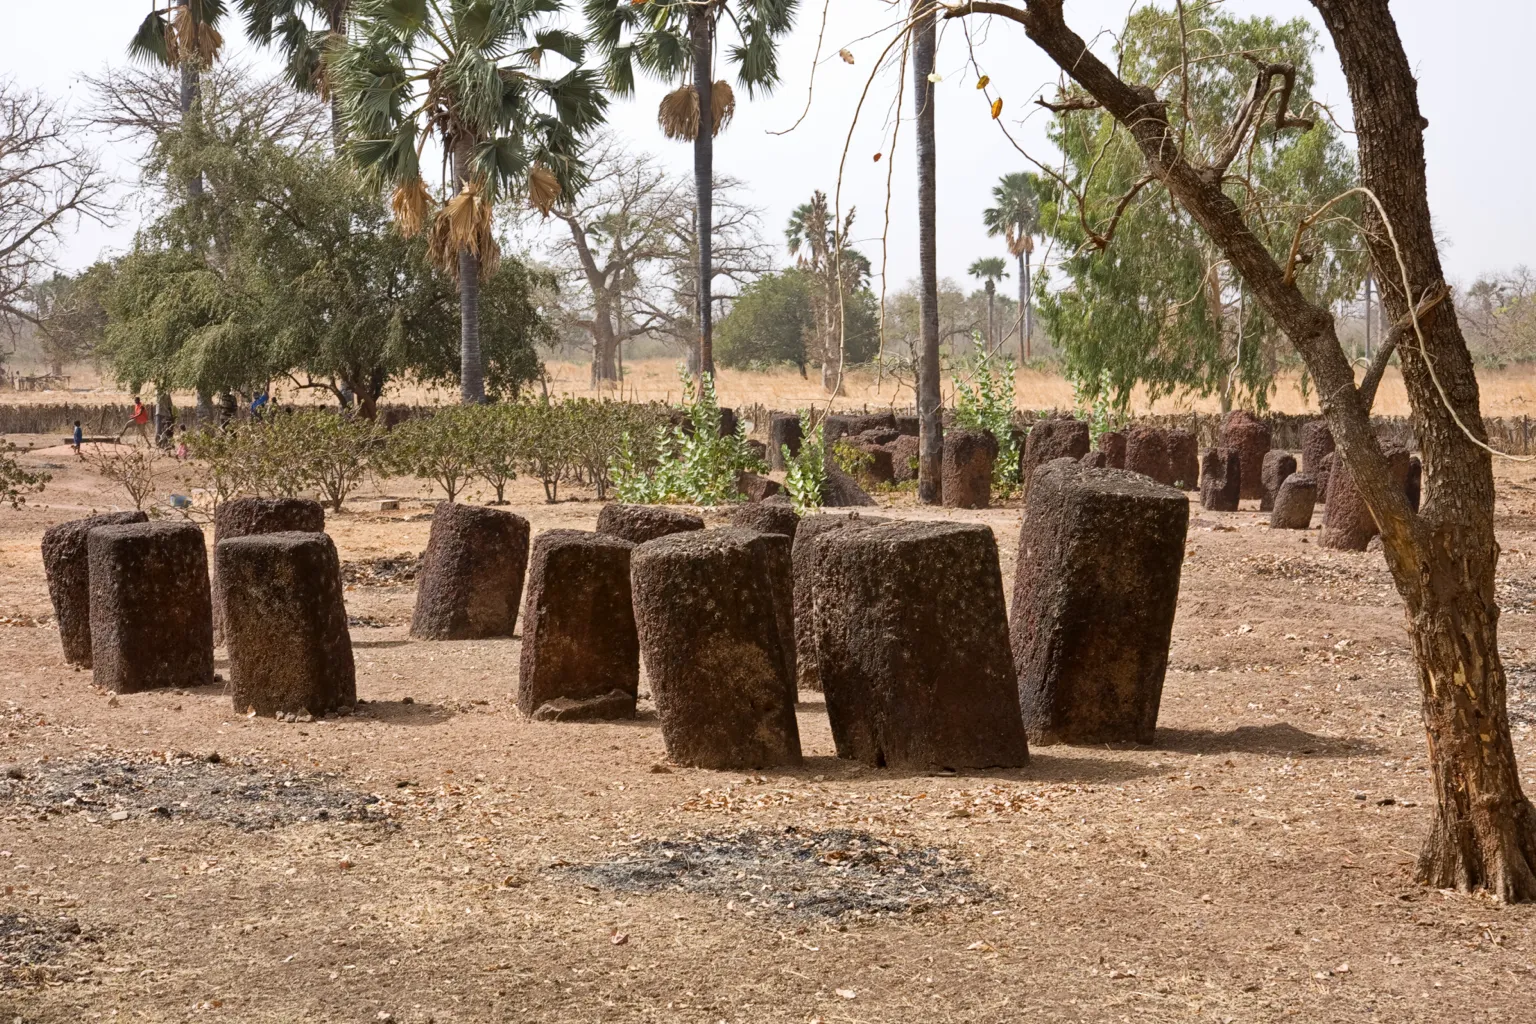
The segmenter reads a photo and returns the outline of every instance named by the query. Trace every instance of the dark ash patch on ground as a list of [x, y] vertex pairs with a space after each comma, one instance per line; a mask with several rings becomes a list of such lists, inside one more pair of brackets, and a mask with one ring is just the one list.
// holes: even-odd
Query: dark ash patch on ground
[[917, 913], [932, 908], [978, 902], [992, 897], [990, 889], [973, 878], [969, 869], [937, 847], [904, 847], [864, 832], [841, 830], [806, 832], [788, 829], [775, 832], [753, 830], [727, 835], [690, 836], [679, 840], [643, 840], [611, 861], [574, 867], [571, 872], [589, 884], [607, 889], [641, 893], [676, 891], [733, 899], [750, 908], [828, 918]]
[[341, 565], [342, 583], [350, 585], [387, 587], [415, 583], [420, 569], [421, 555], [404, 554], [352, 561], [344, 561]]
[[78, 923], [70, 917], [51, 918], [28, 914], [0, 913], [0, 990], [45, 984], [67, 974], [66, 961], [81, 943], [95, 943], [95, 937], [83, 934]]
[[0, 777], [0, 800], [30, 808], [42, 815], [84, 813], [103, 823], [145, 819], [159, 820], [194, 819], [216, 822], [245, 830], [262, 830], [306, 821], [379, 822], [387, 820], [377, 797], [349, 786], [336, 775], [272, 770], [255, 763], [227, 763], [189, 755], [148, 756], [99, 754], [76, 760], [46, 760], [27, 765], [10, 765]]

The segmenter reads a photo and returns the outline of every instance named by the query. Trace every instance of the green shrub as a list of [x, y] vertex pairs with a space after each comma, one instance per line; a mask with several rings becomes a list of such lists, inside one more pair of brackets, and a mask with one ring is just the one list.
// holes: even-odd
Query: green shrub
[[397, 425], [389, 436], [384, 463], [393, 474], [412, 475], [435, 483], [443, 490], [448, 501], [454, 501], [474, 476], [479, 411], [475, 406], [445, 406], [429, 417], [414, 418]]
[[652, 429], [647, 438], [645, 430], [627, 430], [611, 466], [615, 491], [622, 501], [649, 504], [676, 502], [710, 506], [730, 503], [742, 499], [736, 480], [741, 472], [766, 472], [766, 466], [748, 445], [740, 423], [735, 434], [721, 435], [721, 416], [712, 376], [705, 373], [696, 381], [687, 373], [682, 374], [683, 400], [678, 410], [686, 422]]
[[798, 454], [791, 454], [787, 445], [780, 447], [786, 466], [785, 486], [795, 510], [802, 515], [822, 506], [824, 499], [824, 487], [827, 476], [825, 461], [824, 424], [818, 421], [812, 430], [809, 415], [801, 412], [801, 423], [803, 440]]
[[495, 505], [506, 505], [505, 490], [507, 485], [527, 462], [530, 439], [530, 411], [527, 405], [520, 403], [500, 403], [466, 408], [476, 434], [471, 453], [471, 470], [493, 490]]
[[1019, 486], [1019, 447], [1012, 428], [1015, 399], [1015, 365], [1011, 358], [1004, 359], [998, 368], [991, 360], [979, 354], [968, 361], [965, 367], [970, 383], [958, 377], [954, 378], [956, 393], [955, 424], [965, 429], [990, 431], [997, 441], [998, 453], [994, 463], [993, 490], [998, 497], [1005, 498], [1013, 494]]
[[24, 469], [14, 455], [21, 450], [11, 443], [0, 441], [0, 502], [9, 502], [14, 510], [24, 504], [26, 494], [43, 490], [46, 483], [51, 477], [45, 473], [33, 473]]

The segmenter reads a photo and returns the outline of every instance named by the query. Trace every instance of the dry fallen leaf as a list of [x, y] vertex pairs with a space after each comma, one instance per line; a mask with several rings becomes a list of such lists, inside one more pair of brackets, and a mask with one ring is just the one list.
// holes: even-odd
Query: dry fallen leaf
[[965, 948], [971, 951], [989, 952], [994, 950], [994, 947], [984, 941], [976, 941]]
[[839, 55], [844, 62], [851, 65], [855, 63], [854, 56], [849, 49], [844, 48], [839, 51]]
[[856, 998], [857, 993], [855, 989], [837, 988], [834, 992], [841, 998], [849, 1000]]
[[629, 938], [628, 933], [616, 932], [611, 935], [610, 940], [613, 945], [622, 945], [627, 944]]

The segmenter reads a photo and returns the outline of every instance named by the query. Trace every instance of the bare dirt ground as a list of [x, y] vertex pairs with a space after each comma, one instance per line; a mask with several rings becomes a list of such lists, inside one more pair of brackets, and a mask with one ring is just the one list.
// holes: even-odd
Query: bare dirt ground
[[[1324, 553], [1314, 532], [1270, 532], [1259, 513], [1194, 513], [1157, 744], [1146, 748], [1035, 747], [1027, 769], [956, 775], [871, 770], [835, 759], [820, 695], [800, 694], [804, 768], [749, 774], [668, 766], [652, 703], [630, 724], [526, 722], [514, 708], [519, 641], [435, 643], [407, 639], [413, 558], [427, 540], [430, 510], [415, 487], [388, 481], [373, 490], [404, 496], [399, 512], [370, 512], [362, 499], [327, 523], [348, 565], [361, 707], [351, 716], [290, 725], [241, 715], [219, 686], [111, 697], [62, 662], [41, 570], [38, 539], [46, 526], [120, 501], [61, 448], [37, 449], [27, 461], [56, 466], [54, 483], [20, 513], [0, 509], [0, 1021], [436, 1022], [996, 1022], [1528, 1021], [1536, 968], [1536, 910], [1416, 887], [1410, 867], [1431, 818], [1424, 749], [1402, 611], [1379, 554]], [[1510, 704], [1523, 764], [1536, 770], [1536, 536], [1531, 469], [1501, 464], [1502, 640], [1512, 679]], [[512, 501], [540, 529], [592, 526], [599, 506], [581, 494], [549, 507], [535, 483], [519, 483]], [[951, 513], [993, 526], [1011, 580], [1019, 511]], [[892, 515], [934, 517], [903, 496], [883, 500]]]

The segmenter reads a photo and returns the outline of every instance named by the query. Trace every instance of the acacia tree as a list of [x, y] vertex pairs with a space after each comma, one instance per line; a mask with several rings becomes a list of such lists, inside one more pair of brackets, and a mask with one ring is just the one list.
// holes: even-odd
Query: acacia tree
[[[775, 41], [791, 30], [799, 0], [585, 0], [584, 4], [595, 42], [607, 57], [607, 87], [618, 96], [634, 94], [636, 66], [664, 82], [683, 82], [663, 99], [657, 115], [667, 137], [693, 143], [698, 246], [696, 298], [699, 364], [701, 372], [714, 373], [712, 344], [713, 220], [714, 197], [713, 139], [733, 117], [735, 94], [728, 82], [715, 80], [715, 54], [722, 17], [736, 27], [738, 42], [728, 49], [728, 60], [737, 66], [737, 81], [752, 95], [769, 92], [779, 82]], [[709, 112], [710, 131], [701, 130], [703, 112]]]
[[[461, 399], [468, 404], [485, 399], [480, 320], [480, 282], [497, 268], [500, 252], [493, 230], [493, 210], [498, 197], [521, 191], [543, 213], [580, 190], [585, 170], [579, 157], [583, 137], [601, 122], [607, 102], [594, 72], [579, 66], [585, 46], [578, 35], [544, 24], [544, 17], [561, 9], [560, 0], [489, 0], [441, 5], [431, 0], [366, 0], [353, 8], [354, 29], [346, 45], [336, 49], [328, 65], [334, 86], [340, 93], [347, 152], [372, 182], [393, 184], [392, 204], [398, 226], [408, 236], [426, 228], [433, 260], [458, 278], [461, 314]], [[419, 156], [429, 139], [440, 144], [447, 166], [444, 185], [453, 195], [438, 207], [423, 177]], [[577, 65], [557, 78], [539, 74], [555, 56]]]
[[[1403, 326], [1398, 354], [1425, 467], [1423, 502], [1416, 514], [1394, 481], [1369, 419], [1369, 397], [1358, 388], [1329, 307], [1304, 291], [1296, 270], [1312, 246], [1308, 229], [1326, 214], [1321, 209], [1273, 249], [1223, 185], [1230, 167], [1259, 122], [1273, 117], [1276, 129], [1308, 131], [1315, 127], [1288, 107], [1295, 68], [1258, 59], [1248, 103], [1212, 146], [1199, 146], [1172, 125], [1171, 108], [1183, 91], [1160, 95], [1152, 83], [1128, 81], [1103, 61], [1065, 21], [1062, 0], [1027, 0], [1017, 4], [979, 0], [950, 8], [948, 17], [988, 15], [1016, 22], [1078, 88], [1058, 106], [1096, 106], [1112, 116], [1135, 143], [1150, 178], [1184, 209], [1243, 279], [1258, 304], [1299, 351], [1318, 386], [1322, 409], [1343, 457], [1381, 531], [1387, 564], [1405, 603], [1420, 684], [1436, 804], [1434, 822], [1418, 860], [1418, 876], [1426, 885], [1487, 890], [1508, 901], [1536, 900], [1536, 812], [1521, 787], [1506, 711], [1506, 677], [1498, 647], [1494, 579], [1499, 549], [1494, 530], [1494, 483], [1473, 363], [1444, 279], [1427, 199], [1423, 117], [1415, 77], [1387, 0], [1312, 0], [1338, 53], [1350, 94], [1357, 134], [1363, 231], [1389, 322]], [[1187, 103], [1198, 106], [1203, 97], [1191, 88]]]
[[1019, 304], [1022, 315], [1020, 346], [1020, 365], [1027, 365], [1031, 358], [1033, 316], [1031, 258], [1034, 247], [1034, 237], [1040, 233], [1039, 208], [1039, 184], [1037, 176], [1030, 172], [1013, 172], [1004, 175], [991, 191], [996, 205], [983, 210], [983, 220], [990, 236], [1003, 236], [1009, 252], [1019, 261]]
[[986, 349], [989, 353], [997, 342], [995, 328], [995, 313], [996, 283], [1007, 276], [1006, 264], [1000, 257], [985, 257], [976, 259], [969, 267], [967, 273], [983, 282], [987, 308], [987, 320]]

